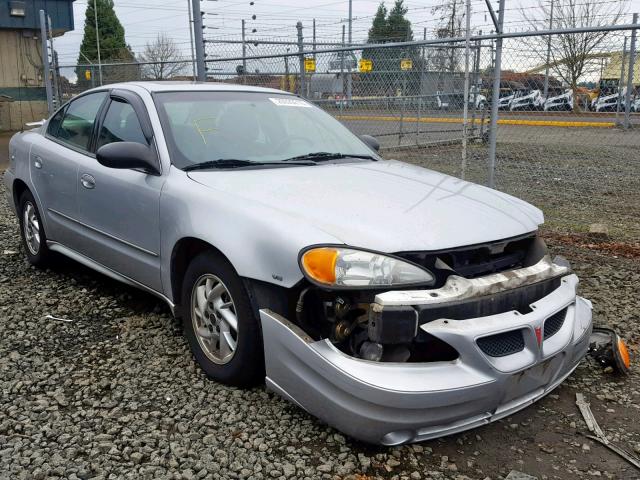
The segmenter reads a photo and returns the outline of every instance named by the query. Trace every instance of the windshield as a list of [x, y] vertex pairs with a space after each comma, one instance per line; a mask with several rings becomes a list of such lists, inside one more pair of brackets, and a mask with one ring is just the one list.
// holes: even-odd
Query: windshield
[[374, 152], [339, 122], [323, 111], [305, 100], [292, 96], [273, 93], [196, 91], [182, 92], [158, 92], [154, 97], [170, 151], [172, 163], [179, 168], [186, 168], [198, 164], [224, 159], [258, 162], [278, 162], [311, 154], [326, 153], [361, 156], [375, 156]]

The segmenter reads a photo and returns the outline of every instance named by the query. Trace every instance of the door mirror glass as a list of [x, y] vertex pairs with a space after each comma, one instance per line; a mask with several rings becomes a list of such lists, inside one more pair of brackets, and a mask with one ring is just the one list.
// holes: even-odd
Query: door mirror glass
[[97, 161], [102, 165], [109, 168], [122, 169], [140, 169], [148, 173], [155, 174], [159, 173], [157, 165], [157, 157], [150, 147], [141, 143], [124, 141], [120, 142], [110, 143], [102, 146], [97, 150], [96, 155]]
[[378, 140], [374, 137], [369, 135], [360, 135], [360, 139], [368, 146], [373, 150], [377, 152], [380, 148], [380, 144]]

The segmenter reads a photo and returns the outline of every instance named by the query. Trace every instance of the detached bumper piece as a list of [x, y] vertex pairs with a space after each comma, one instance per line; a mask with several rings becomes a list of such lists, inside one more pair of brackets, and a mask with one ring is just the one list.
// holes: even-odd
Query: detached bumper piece
[[[506, 417], [538, 400], [559, 385], [574, 369], [587, 352], [592, 325], [591, 302], [575, 295], [578, 278], [563, 267], [544, 260], [545, 264], [469, 280], [456, 278], [457, 287], [446, 286], [436, 291], [390, 292], [378, 295], [372, 309], [383, 315], [388, 307], [402, 326], [400, 338], [412, 333], [411, 328], [425, 332], [452, 346], [460, 354], [456, 360], [418, 363], [373, 362], [354, 358], [340, 351], [328, 340], [314, 341], [292, 323], [267, 309], [260, 312], [264, 338], [267, 386], [322, 420], [351, 436], [370, 443], [393, 445], [420, 441], [460, 432]], [[510, 310], [474, 318], [452, 319], [445, 316], [425, 322], [409, 315], [408, 307], [418, 313], [420, 306], [452, 304], [471, 298], [483, 298], [505, 290], [558, 277], [557, 287], [529, 305], [525, 312]]]

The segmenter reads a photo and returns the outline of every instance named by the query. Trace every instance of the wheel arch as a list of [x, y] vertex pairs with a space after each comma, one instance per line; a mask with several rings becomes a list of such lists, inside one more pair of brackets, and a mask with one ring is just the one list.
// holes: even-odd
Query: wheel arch
[[[199, 238], [190, 236], [179, 239], [173, 247], [170, 259], [170, 275], [172, 299], [175, 305], [175, 315], [179, 317], [183, 314], [183, 306], [181, 302], [183, 283], [186, 272], [191, 260], [200, 254], [207, 251], [216, 254], [229, 263], [235, 271], [236, 268], [226, 254], [212, 244]], [[275, 284], [240, 276], [249, 296], [253, 308], [257, 315], [258, 309], [265, 306], [281, 314], [286, 314], [292, 301], [298, 297], [291, 297], [300, 290], [299, 284], [290, 289]]]
[[18, 209], [20, 198], [25, 191], [29, 191], [33, 195], [27, 184], [20, 178], [16, 178], [13, 183], [12, 190], [14, 204], [17, 212]]
[[176, 312], [181, 314], [181, 294], [185, 273], [192, 259], [196, 256], [203, 252], [208, 251], [212, 252], [222, 257], [233, 266], [228, 257], [220, 250], [210, 243], [199, 238], [195, 237], [183, 237], [176, 242], [171, 252], [170, 263], [171, 295], [174, 302], [177, 308]]

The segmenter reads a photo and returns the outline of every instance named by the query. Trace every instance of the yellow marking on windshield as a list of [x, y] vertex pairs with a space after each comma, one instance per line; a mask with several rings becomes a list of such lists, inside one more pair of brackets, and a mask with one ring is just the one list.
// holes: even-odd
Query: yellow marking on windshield
[[206, 125], [201, 125], [202, 122], [211, 121], [215, 123], [215, 117], [203, 117], [198, 119], [194, 119], [193, 122], [197, 132], [198, 132], [202, 139], [204, 144], [207, 145], [207, 141], [205, 135], [205, 134], [212, 133], [218, 129], [215, 127], [206, 127]]

